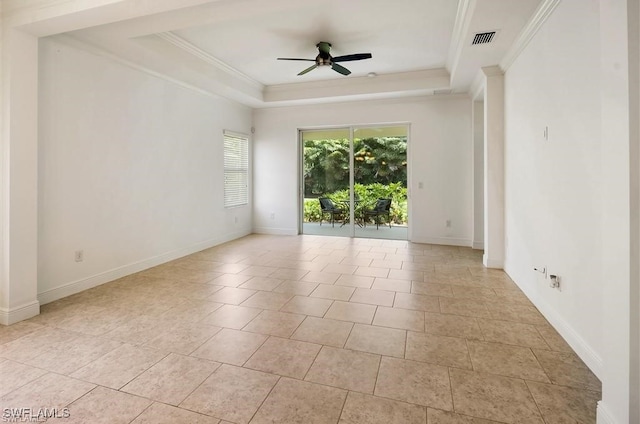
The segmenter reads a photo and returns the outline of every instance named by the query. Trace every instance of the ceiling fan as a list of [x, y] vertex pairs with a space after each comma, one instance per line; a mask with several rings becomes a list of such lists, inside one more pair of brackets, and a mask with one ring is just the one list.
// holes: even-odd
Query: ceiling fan
[[330, 66], [335, 71], [343, 75], [348, 75], [352, 72], [346, 68], [338, 64], [337, 62], [341, 62], [354, 61], [372, 58], [372, 53], [360, 53], [334, 57], [330, 56], [331, 43], [322, 41], [315, 46], [318, 48], [319, 53], [315, 59], [289, 58], [277, 58], [277, 60], [313, 61], [316, 63], [297, 74], [298, 76], [303, 75], [320, 66]]

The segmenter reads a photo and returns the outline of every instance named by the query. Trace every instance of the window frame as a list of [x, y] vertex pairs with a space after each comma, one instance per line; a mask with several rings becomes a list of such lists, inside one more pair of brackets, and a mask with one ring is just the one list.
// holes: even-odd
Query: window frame
[[[245, 206], [249, 204], [250, 196], [250, 159], [249, 155], [250, 147], [250, 140], [247, 134], [224, 130], [223, 135], [223, 203], [225, 209]], [[231, 149], [231, 143], [235, 144], [234, 149]]]

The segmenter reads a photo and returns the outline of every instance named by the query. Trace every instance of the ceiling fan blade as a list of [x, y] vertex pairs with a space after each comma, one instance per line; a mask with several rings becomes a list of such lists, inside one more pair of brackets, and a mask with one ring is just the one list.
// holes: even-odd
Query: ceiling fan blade
[[332, 69], [337, 72], [342, 74], [343, 75], [347, 75], [351, 74], [351, 71], [350, 71], [346, 68], [336, 63], [333, 63], [332, 65]]
[[298, 76], [303, 75], [309, 72], [317, 67], [317, 65], [315, 64], [297, 74]]
[[311, 59], [295, 58], [277, 58], [277, 60], [284, 60], [301, 61], [314, 61], [315, 63], [315, 59]]
[[340, 62], [353, 61], [367, 59], [373, 58], [371, 53], [359, 53], [357, 54], [353, 54], [341, 56], [336, 57], [332, 58], [333, 62]]

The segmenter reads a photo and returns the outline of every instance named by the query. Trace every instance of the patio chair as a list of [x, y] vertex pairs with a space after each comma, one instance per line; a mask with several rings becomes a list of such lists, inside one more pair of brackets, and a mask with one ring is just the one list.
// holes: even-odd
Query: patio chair
[[320, 225], [322, 225], [323, 218], [325, 214], [330, 214], [330, 222], [334, 228], [335, 220], [336, 216], [344, 216], [344, 210], [340, 208], [336, 207], [332, 200], [326, 197], [318, 198], [320, 204], [321, 210], [321, 214]]
[[379, 229], [380, 220], [380, 216], [386, 216], [390, 229], [391, 227], [390, 211], [391, 203], [391, 199], [385, 198], [379, 198], [377, 201], [375, 206], [371, 209], [363, 209], [363, 216], [364, 226], [366, 229], [367, 218], [374, 217], [376, 225], [376, 229]]

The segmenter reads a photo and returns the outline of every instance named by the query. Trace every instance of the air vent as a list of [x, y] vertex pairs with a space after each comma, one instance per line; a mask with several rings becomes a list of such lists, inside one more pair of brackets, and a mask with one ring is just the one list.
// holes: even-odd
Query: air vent
[[476, 33], [473, 40], [472, 45], [485, 44], [492, 42], [493, 39], [496, 33], [497, 32], [494, 31], [490, 32]]

